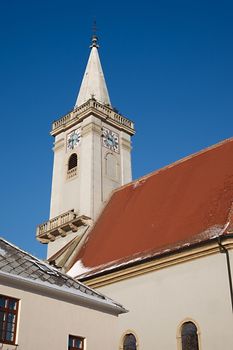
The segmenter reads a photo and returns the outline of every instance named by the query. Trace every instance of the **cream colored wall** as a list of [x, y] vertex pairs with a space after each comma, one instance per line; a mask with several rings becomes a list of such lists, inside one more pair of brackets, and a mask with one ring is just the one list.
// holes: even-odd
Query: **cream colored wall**
[[[139, 349], [147, 350], [156, 349], [165, 350], [178, 349], [177, 344], [177, 328], [182, 320], [192, 319], [196, 321], [199, 326], [201, 347], [200, 350], [218, 350], [222, 349], [227, 350], [233, 349], [233, 317], [231, 307], [228, 279], [226, 264], [226, 259], [224, 254], [217, 254], [176, 265], [149, 273], [100, 288], [98, 289], [107, 295], [123, 304], [130, 312], [123, 315], [118, 319], [118, 337], [119, 341], [124, 332], [128, 330], [134, 330], [138, 338]], [[233, 257], [231, 252], [232, 266], [233, 264]]]
[[[38, 350], [45, 349], [68, 350], [68, 335], [76, 335], [86, 338], [86, 344], [85, 349], [90, 350], [117, 349], [116, 327], [117, 317], [73, 304], [44, 296], [35, 294], [9, 287], [1, 285], [0, 292], [5, 295], [20, 299], [20, 306], [18, 323], [17, 342], [18, 345], [17, 350]], [[15, 346], [5, 345], [0, 349], [4, 350], [9, 349], [15, 349]]]
[[122, 184], [126, 184], [132, 181], [132, 176], [131, 157], [131, 139], [130, 135], [129, 135], [123, 131], [121, 133], [121, 159], [122, 169], [125, 171], [122, 171]]
[[52, 179], [51, 198], [50, 205], [50, 218], [56, 217], [56, 216], [60, 214], [60, 204], [62, 200], [62, 198], [63, 190], [62, 192], [64, 178], [63, 180], [64, 172], [64, 163], [63, 158], [64, 160], [65, 140], [64, 133], [61, 133], [55, 138], [53, 151], [54, 150], [53, 174]]
[[[55, 138], [54, 151], [54, 162], [51, 199], [50, 218], [55, 217], [69, 210], [73, 209], [82, 215], [86, 215], [94, 219], [98, 216], [103, 203], [107, 200], [112, 190], [132, 180], [131, 169], [131, 155], [130, 136], [96, 117], [91, 115], [75, 126], [60, 134]], [[119, 135], [119, 152], [112, 152], [102, 145], [102, 127], [106, 127]], [[81, 130], [81, 141], [79, 145], [72, 150], [67, 150], [66, 142], [68, 133], [78, 128]], [[110, 178], [106, 172], [106, 156], [110, 151], [116, 159], [117, 166], [119, 170], [116, 178]], [[77, 175], [67, 180], [67, 170], [68, 160], [70, 155], [75, 152], [78, 156], [78, 168]]]

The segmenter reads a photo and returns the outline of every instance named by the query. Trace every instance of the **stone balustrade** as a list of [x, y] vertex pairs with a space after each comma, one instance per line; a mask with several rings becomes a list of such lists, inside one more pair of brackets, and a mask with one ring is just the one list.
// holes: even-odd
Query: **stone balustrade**
[[54, 241], [58, 236], [62, 236], [62, 237], [66, 236], [69, 231], [75, 232], [78, 231], [78, 227], [82, 225], [88, 225], [90, 218], [87, 217], [83, 215], [81, 216], [77, 216], [79, 215], [73, 211], [75, 210], [70, 210], [56, 217], [51, 219], [44, 223], [39, 225], [37, 228], [36, 237], [41, 243], [47, 243], [50, 241]]
[[77, 175], [77, 166], [67, 171], [67, 179], [69, 179]]
[[91, 99], [87, 101], [87, 102], [80, 106], [76, 108], [72, 111], [58, 120], [53, 122], [51, 134], [55, 136], [56, 132], [63, 128], [68, 124], [73, 122], [77, 122], [79, 119], [83, 118], [83, 113], [87, 111], [89, 109], [93, 108], [98, 111], [103, 113], [108, 118], [112, 120], [118, 124], [125, 127], [130, 130], [133, 135], [134, 133], [134, 123], [128, 119], [117, 113], [112, 109], [109, 107], [98, 102], [94, 99]]

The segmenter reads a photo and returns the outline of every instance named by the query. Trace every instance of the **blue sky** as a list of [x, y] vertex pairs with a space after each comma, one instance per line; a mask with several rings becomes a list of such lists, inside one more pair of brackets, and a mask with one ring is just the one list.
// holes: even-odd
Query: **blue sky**
[[133, 177], [137, 178], [143, 175], [226, 138], [233, 136], [233, 48], [232, 44], [233, 30], [233, 1], [177, 1], [173, 0], [136, 2], [120, 0], [116, 2], [102, 1], [94, 2], [50, 0], [1, 0], [0, 5], [0, 84], [1, 130], [0, 144], [1, 156], [0, 189], [0, 235], [39, 257], [45, 257], [45, 247], [35, 240], [36, 225], [48, 219], [53, 158], [52, 147], [53, 139], [49, 135], [51, 122], [71, 110], [74, 105], [89, 53], [92, 22], [96, 17], [100, 44], [100, 55], [112, 103], [122, 114], [135, 121], [137, 133], [133, 140]]

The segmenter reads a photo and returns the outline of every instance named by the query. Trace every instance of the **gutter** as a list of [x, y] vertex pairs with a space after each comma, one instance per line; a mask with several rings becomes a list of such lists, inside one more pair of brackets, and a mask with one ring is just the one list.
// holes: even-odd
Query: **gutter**
[[228, 276], [229, 285], [231, 301], [232, 313], [233, 311], [233, 287], [232, 280], [231, 267], [229, 253], [228, 249], [221, 243], [221, 236], [219, 236], [217, 241], [219, 246], [220, 253], [222, 253], [226, 255], [226, 260]]
[[26, 291], [41, 292], [48, 296], [55, 297], [58, 299], [63, 300], [100, 311], [108, 313], [117, 316], [120, 314], [128, 312], [123, 306], [115, 304], [110, 299], [104, 300], [99, 300], [95, 297], [91, 295], [85, 294], [77, 290], [70, 290], [67, 288], [61, 287], [48, 283], [30, 279], [0, 271], [0, 276], [1, 282], [5, 282], [8, 285], [12, 285], [16, 287], [22, 286]]

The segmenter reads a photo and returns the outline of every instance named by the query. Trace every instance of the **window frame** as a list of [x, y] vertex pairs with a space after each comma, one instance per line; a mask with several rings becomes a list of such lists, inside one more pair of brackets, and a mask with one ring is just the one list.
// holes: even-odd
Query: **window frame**
[[[71, 334], [69, 334], [68, 337], [68, 349], [66, 350], [85, 350], [85, 343], [86, 339], [84, 337]], [[82, 347], [80, 348], [74, 347], [70, 347], [69, 343], [70, 341], [70, 337], [74, 338], [81, 341], [82, 343]]]
[[185, 318], [185, 319], [181, 321], [179, 325], [178, 324], [176, 339], [177, 337], [177, 348], [178, 350], [182, 350], [182, 326], [186, 323], [190, 322], [194, 324], [196, 327], [197, 331], [198, 345], [199, 349], [197, 350], [202, 350], [201, 343], [201, 334], [199, 325], [194, 319], [190, 318]]
[[[10, 341], [6, 339], [3, 339], [2, 334], [6, 337], [7, 328], [6, 327], [4, 332], [2, 327], [2, 330], [0, 333], [0, 343], [5, 344], [17, 345], [16, 344], [16, 340], [18, 324], [19, 305], [20, 300], [17, 298], [10, 296], [2, 294], [0, 294], [0, 297], [4, 297], [6, 301], [7, 298], [7, 306], [9, 305], [9, 300], [14, 300], [16, 303], [16, 308], [17, 309], [13, 310], [8, 307], [2, 307], [0, 305], [0, 311], [3, 311], [3, 314], [6, 315], [12, 314], [15, 315], [14, 331], [10, 333], [14, 334], [13, 335], [13, 339], [14, 340]], [[3, 324], [3, 323], [4, 322], [0, 323], [0, 328], [1, 328]], [[12, 327], [11, 330], [13, 329]]]

